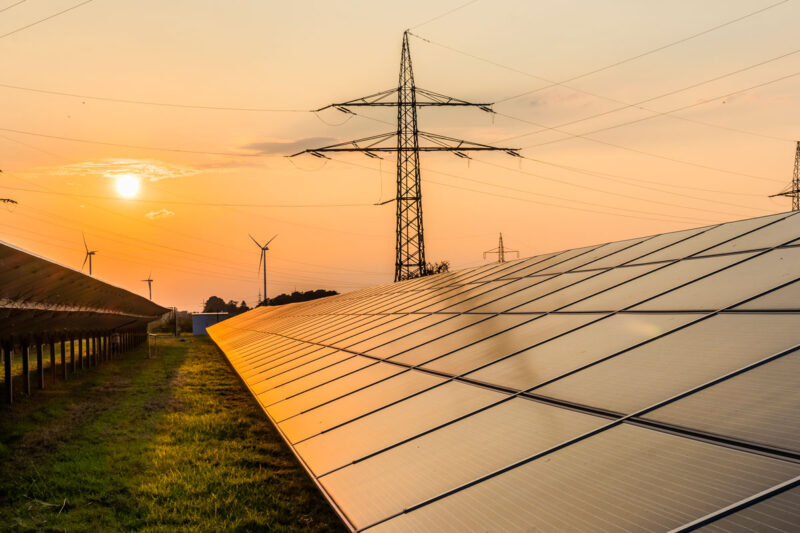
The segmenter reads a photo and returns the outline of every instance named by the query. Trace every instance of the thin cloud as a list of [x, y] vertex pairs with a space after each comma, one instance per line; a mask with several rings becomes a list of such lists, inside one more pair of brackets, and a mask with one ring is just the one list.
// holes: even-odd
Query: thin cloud
[[255, 142], [245, 145], [240, 148], [251, 151], [253, 151], [258, 154], [264, 155], [271, 154], [290, 155], [306, 149], [328, 145], [335, 143], [336, 139], [325, 137], [310, 137], [296, 140]]
[[171, 217], [175, 215], [175, 213], [166, 209], [162, 209], [158, 211], [152, 211], [145, 214], [144, 216], [152, 220]]
[[93, 161], [88, 161], [66, 165], [56, 169], [56, 174], [70, 176], [98, 176], [113, 179], [125, 174], [133, 174], [152, 182], [168, 179], [183, 178], [194, 176], [206, 172], [206, 170], [176, 165], [156, 160], [144, 159], [131, 159], [112, 158]]
[[528, 99], [527, 102], [531, 107], [542, 108], [547, 108], [556, 106], [561, 107], [584, 107], [594, 101], [593, 97], [567, 88], [555, 87], [544, 91]]

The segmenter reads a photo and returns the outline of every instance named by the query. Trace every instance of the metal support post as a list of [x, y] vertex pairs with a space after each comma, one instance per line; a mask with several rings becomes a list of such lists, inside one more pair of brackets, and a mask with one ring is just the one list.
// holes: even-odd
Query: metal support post
[[5, 395], [6, 402], [9, 404], [13, 404], [13, 385], [12, 372], [13, 350], [13, 342], [9, 342], [3, 344], [4, 360]]
[[60, 357], [62, 372], [62, 376], [65, 381], [67, 377], [66, 352], [65, 354], [66, 348], [66, 342], [64, 336], [60, 340]]
[[30, 395], [30, 386], [29, 363], [29, 345], [27, 340], [23, 340], [21, 343], [22, 365], [23, 387], [23, 393], [26, 395]]
[[39, 390], [44, 389], [44, 379], [43, 356], [43, 347], [41, 339], [35, 339], [36, 348], [37, 364], [37, 385]]
[[51, 379], [52, 383], [55, 383], [57, 374], [56, 358], [55, 351], [55, 341], [51, 338], [49, 342], [50, 357], [50, 361]]

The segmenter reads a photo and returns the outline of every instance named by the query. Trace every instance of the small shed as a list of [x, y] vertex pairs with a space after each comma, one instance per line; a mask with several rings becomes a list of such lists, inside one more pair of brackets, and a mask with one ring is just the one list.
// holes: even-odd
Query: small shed
[[211, 313], [192, 313], [192, 331], [193, 335], [207, 335], [206, 328], [217, 323], [227, 319], [229, 317], [229, 313], [225, 312], [215, 312]]

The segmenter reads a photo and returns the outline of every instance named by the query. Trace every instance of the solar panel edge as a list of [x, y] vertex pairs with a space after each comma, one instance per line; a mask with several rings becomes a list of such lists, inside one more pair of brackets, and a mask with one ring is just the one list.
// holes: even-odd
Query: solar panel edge
[[[220, 349], [226, 359], [226, 361], [232, 368], [242, 384], [248, 391], [258, 406], [263, 412], [297, 460], [317, 488], [342, 521], [342, 522], [351, 532], [355, 533], [357, 530], [332, 497], [322, 486], [303, 458], [298, 452], [277, 423], [261, 404], [257, 401], [257, 397], [246, 381], [239, 375], [225, 351]], [[213, 341], [219, 345], [215, 333], [209, 331], [209, 335]]]

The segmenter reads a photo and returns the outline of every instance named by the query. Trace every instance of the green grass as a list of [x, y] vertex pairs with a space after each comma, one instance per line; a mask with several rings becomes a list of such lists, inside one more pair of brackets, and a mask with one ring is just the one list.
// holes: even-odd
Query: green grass
[[61, 381], [12, 405], [0, 407], [0, 531], [342, 531], [344, 527], [214, 345], [205, 338], [184, 337], [185, 342], [162, 340], [158, 358], [147, 359], [142, 349], [80, 373], [65, 382]]

